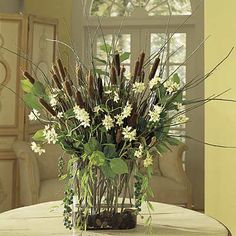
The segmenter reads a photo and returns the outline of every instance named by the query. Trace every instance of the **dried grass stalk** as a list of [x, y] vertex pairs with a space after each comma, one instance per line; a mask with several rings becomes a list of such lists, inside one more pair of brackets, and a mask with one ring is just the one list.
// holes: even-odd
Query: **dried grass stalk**
[[158, 68], [160, 62], [160, 58], [158, 58], [160, 57], [156, 58], [153, 65], [149, 75], [149, 80], [153, 79], [154, 78]]
[[120, 76], [121, 69], [120, 64], [120, 57], [119, 53], [116, 53], [114, 57], [114, 61], [116, 70], [118, 76]]
[[59, 59], [58, 58], [57, 63], [59, 70], [59, 72], [63, 81], [65, 81], [66, 74], [64, 68], [63, 64], [62, 63], [61, 59]]
[[23, 74], [24, 77], [29, 80], [31, 84], [34, 84], [35, 83], [35, 79], [30, 75], [30, 72], [29, 74], [26, 70]]
[[142, 71], [145, 57], [145, 53], [143, 51], [140, 56], [140, 60], [139, 65], [137, 76], [141, 76]]
[[57, 75], [55, 73], [54, 75], [53, 73], [52, 78], [54, 82], [58, 88], [59, 89], [61, 90], [63, 88], [61, 83]]
[[46, 102], [43, 98], [39, 98], [39, 102], [51, 115], [55, 117], [57, 114], [57, 112]]
[[80, 91], [77, 91], [76, 94], [76, 103], [80, 108], [84, 108], [85, 106], [84, 102], [81, 95]]
[[110, 71], [110, 80], [112, 85], [116, 85], [117, 83], [116, 73], [116, 69], [115, 69], [114, 65], [112, 65]]
[[89, 73], [87, 77], [88, 89], [88, 93], [91, 98], [93, 99], [95, 98], [94, 83], [93, 85], [94, 81], [94, 78], [90, 71], [89, 72]]
[[73, 92], [71, 87], [71, 83], [69, 81], [65, 81], [64, 84], [64, 88], [66, 92], [66, 94], [70, 97], [74, 96], [73, 95]]

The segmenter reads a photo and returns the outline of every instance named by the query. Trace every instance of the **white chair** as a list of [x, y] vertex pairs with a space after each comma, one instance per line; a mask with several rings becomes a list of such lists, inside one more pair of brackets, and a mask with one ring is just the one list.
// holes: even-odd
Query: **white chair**
[[63, 181], [58, 181], [58, 172], [57, 167], [58, 159], [62, 154], [62, 150], [58, 146], [54, 145], [45, 145], [46, 153], [40, 156], [39, 156], [32, 151], [29, 143], [18, 141], [13, 144], [13, 148], [19, 162], [20, 184], [20, 206], [25, 206], [39, 203], [44, 202], [58, 200], [62, 200], [64, 193], [64, 186]]
[[154, 159], [154, 174], [151, 180], [151, 186], [155, 197], [150, 200], [159, 202], [164, 203], [179, 205], [183, 205], [188, 208], [192, 208], [192, 187], [190, 182], [183, 168], [183, 164], [182, 159], [184, 153], [187, 149], [187, 146], [184, 144], [180, 144], [177, 146], [170, 146], [171, 151], [167, 151], [163, 156], [158, 156], [158, 158]]

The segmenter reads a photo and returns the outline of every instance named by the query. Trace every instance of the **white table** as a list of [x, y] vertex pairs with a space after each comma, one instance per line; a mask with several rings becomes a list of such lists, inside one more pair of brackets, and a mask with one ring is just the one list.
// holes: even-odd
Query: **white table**
[[[65, 236], [80, 235], [80, 233], [66, 230], [63, 225], [62, 210], [61, 202], [49, 202], [46, 203], [20, 208], [0, 214], [0, 236]], [[155, 209], [155, 213], [153, 213], [152, 232], [154, 232], [150, 235], [167, 236], [205, 236], [209, 235], [214, 236], [229, 236], [227, 229], [217, 221], [203, 214], [183, 208], [165, 204], [153, 203]], [[124, 236], [135, 235], [142, 236], [147, 234], [147, 229], [144, 225], [144, 220], [138, 217], [138, 225], [136, 229], [121, 231], [88, 231], [82, 235], [89, 236], [114, 235], [120, 235]], [[147, 218], [147, 210], [143, 206], [143, 213]]]

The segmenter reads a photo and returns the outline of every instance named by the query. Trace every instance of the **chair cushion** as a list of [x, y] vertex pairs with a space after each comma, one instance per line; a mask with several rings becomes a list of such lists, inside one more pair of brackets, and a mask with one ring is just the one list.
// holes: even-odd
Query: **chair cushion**
[[184, 204], [188, 202], [188, 192], [187, 185], [180, 183], [177, 182], [171, 179], [161, 176], [152, 176], [152, 178], [150, 182], [151, 187], [154, 194], [154, 198], [150, 199], [153, 201], [172, 204]]
[[166, 152], [161, 156], [159, 156], [159, 165], [162, 176], [166, 177], [179, 182], [186, 182], [185, 177], [183, 177], [182, 156], [184, 150], [181, 145], [178, 146], [171, 146], [171, 152], [170, 150]]
[[39, 197], [39, 203], [44, 202], [53, 201], [62, 200], [64, 196], [64, 189], [65, 183], [64, 181], [60, 181], [56, 178], [53, 179], [41, 181]]

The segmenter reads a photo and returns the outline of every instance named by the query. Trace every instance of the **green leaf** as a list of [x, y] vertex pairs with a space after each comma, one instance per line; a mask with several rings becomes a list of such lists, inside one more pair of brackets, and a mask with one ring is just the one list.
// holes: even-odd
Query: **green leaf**
[[114, 158], [116, 159], [112, 159], [110, 162], [110, 166], [112, 171], [116, 174], [123, 174], [128, 173], [128, 168], [127, 164], [123, 159], [119, 158]]
[[39, 81], [35, 81], [34, 85], [33, 86], [32, 92], [37, 96], [41, 96], [45, 95], [45, 89], [43, 84]]
[[62, 175], [59, 179], [61, 181], [66, 179], [68, 175], [66, 174]]
[[105, 156], [103, 152], [99, 151], [95, 151], [95, 153], [94, 151], [91, 157], [91, 160], [94, 161], [95, 165], [98, 166], [102, 166], [105, 162]]
[[41, 106], [38, 101], [38, 99], [35, 95], [31, 94], [25, 94], [23, 97], [23, 99], [27, 106], [33, 109], [40, 110], [41, 110]]
[[102, 51], [108, 54], [110, 54], [111, 50], [112, 52], [112, 47], [108, 44], [106, 43], [102, 45], [101, 44], [100, 48]]
[[105, 162], [105, 163], [101, 168], [101, 169], [103, 173], [106, 177], [114, 179], [112, 178], [114, 178], [116, 174], [112, 171], [111, 167]]
[[177, 139], [172, 137], [167, 137], [166, 140], [170, 145], [176, 146], [180, 144], [182, 142]]
[[177, 73], [175, 73], [172, 78], [172, 81], [178, 83], [176, 84], [180, 84], [180, 79]]
[[97, 57], [94, 57], [95, 60], [101, 63], [106, 65], [108, 63], [106, 61]]
[[32, 93], [33, 86], [29, 80], [28, 79], [24, 79], [22, 80], [21, 81], [21, 86], [24, 92], [28, 93]]
[[131, 53], [129, 52], [124, 52], [120, 57], [120, 62], [122, 62], [128, 59], [129, 59]]
[[96, 68], [98, 69], [94, 69], [96, 70], [94, 71], [100, 75], [104, 75], [109, 76], [109, 73], [107, 71], [103, 71], [103, 70]]
[[113, 159], [118, 157], [118, 152], [117, 154], [115, 146], [114, 144], [110, 144], [110, 145], [105, 146], [103, 151], [107, 159]]
[[84, 144], [84, 152], [88, 155], [90, 156], [94, 153], [92, 152], [99, 151], [101, 150], [101, 146], [99, 142], [95, 139], [97, 138], [92, 137], [89, 141], [88, 143]]
[[43, 130], [38, 130], [34, 135], [32, 138], [33, 140], [38, 141], [44, 141], [45, 140], [43, 132]]

